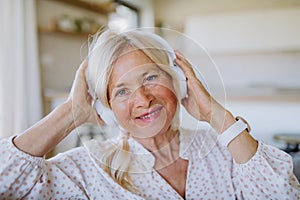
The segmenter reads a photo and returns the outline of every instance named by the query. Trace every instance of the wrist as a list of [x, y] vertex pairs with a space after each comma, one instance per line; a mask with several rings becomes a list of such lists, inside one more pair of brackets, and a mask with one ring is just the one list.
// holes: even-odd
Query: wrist
[[32, 155], [37, 156], [43, 156], [50, 151], [78, 125], [74, 120], [72, 113], [72, 105], [66, 102], [57, 107], [50, 113], [41, 120], [18, 136], [14, 139], [14, 143], [16, 147], [25, 152]]
[[242, 134], [245, 130], [249, 133], [251, 129], [247, 121], [241, 117], [239, 116], [234, 119], [236, 120], [234, 124], [233, 124], [229, 127], [223, 132], [219, 135], [218, 139], [221, 144], [225, 146], [228, 146], [231, 141], [235, 139], [238, 135]]
[[65, 123], [63, 123], [65, 127], [63, 128], [68, 129], [70, 128], [68, 127], [74, 126], [74, 122], [75, 122], [77, 118], [74, 112], [73, 111], [72, 102], [68, 102], [70, 101], [66, 102], [65, 102], [57, 107], [54, 111], [55, 112], [56, 112], [58, 117], [62, 119], [59, 119], [64, 122]]
[[75, 126], [79, 126], [85, 123], [87, 118], [87, 114], [85, 110], [79, 106], [75, 104], [72, 100], [69, 99], [61, 105], [62, 112], [64, 112], [67, 117], [69, 122], [72, 123], [74, 123]]
[[212, 116], [210, 125], [211, 124], [212, 126], [217, 132], [219, 134], [223, 133], [226, 129], [228, 129], [231, 125], [235, 123], [236, 121], [235, 117], [232, 114], [232, 113], [227, 110], [224, 109], [224, 110], [220, 112], [219, 111], [217, 115], [213, 116]]

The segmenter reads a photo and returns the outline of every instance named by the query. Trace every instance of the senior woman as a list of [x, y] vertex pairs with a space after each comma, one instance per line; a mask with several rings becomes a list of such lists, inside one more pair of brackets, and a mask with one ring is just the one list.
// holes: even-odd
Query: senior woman
[[[51, 113], [35, 125], [21, 134], [1, 141], [0, 192], [0, 199], [172, 199], [300, 199], [300, 186], [292, 172], [292, 161], [290, 156], [275, 148], [255, 140], [249, 133], [249, 128], [246, 121], [235, 117], [211, 97], [196, 76], [190, 64], [180, 52], [170, 50], [165, 41], [156, 35], [139, 31], [131, 31], [119, 34], [109, 30], [95, 37], [90, 49], [88, 60], [83, 62], [78, 70], [68, 99]], [[52, 149], [77, 126], [88, 122], [119, 126], [120, 136], [104, 142], [90, 141], [83, 147], [79, 147], [58, 155], [46, 161], [43, 156]], [[179, 112], [180, 104], [196, 119], [210, 123], [213, 129], [209, 131], [199, 130], [187, 130], [180, 128]], [[173, 61], [183, 70], [185, 83], [181, 83], [178, 77]], [[219, 142], [214, 141], [215, 135], [218, 135]], [[187, 87], [186, 94], [183, 87]]]

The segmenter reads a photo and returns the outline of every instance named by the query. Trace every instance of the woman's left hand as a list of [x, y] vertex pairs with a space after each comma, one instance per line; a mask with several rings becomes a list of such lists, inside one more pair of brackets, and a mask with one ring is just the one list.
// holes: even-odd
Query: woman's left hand
[[181, 103], [192, 116], [199, 120], [208, 122], [219, 132], [223, 131], [226, 125], [224, 122], [230, 124], [234, 123], [235, 120], [231, 113], [228, 111], [213, 98], [198, 79], [195, 74], [191, 64], [188, 61], [182, 54], [175, 50], [176, 57], [175, 62], [183, 71], [187, 79], [187, 97], [183, 99]]
[[[208, 92], [203, 85], [197, 78], [190, 63], [184, 57], [184, 56], [177, 51], [175, 51], [176, 55], [175, 63], [182, 69], [185, 74], [187, 78], [187, 97], [182, 100], [183, 105], [189, 113], [197, 119], [202, 120], [208, 122], [220, 135], [229, 127], [236, 122], [234, 116], [214, 99]], [[250, 160], [257, 150], [258, 142], [245, 130], [229, 143], [228, 148], [235, 162], [240, 163], [245, 163]]]

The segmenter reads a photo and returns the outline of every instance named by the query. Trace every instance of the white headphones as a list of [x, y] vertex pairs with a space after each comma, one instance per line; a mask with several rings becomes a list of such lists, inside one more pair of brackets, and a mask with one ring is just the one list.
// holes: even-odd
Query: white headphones
[[[147, 33], [143, 32], [143, 33], [139, 31], [138, 33], [146, 36], [151, 37], [156, 40], [163, 46], [163, 50], [164, 50], [168, 53], [169, 61], [170, 64], [174, 64], [171, 66], [174, 71], [175, 75], [177, 78], [179, 83], [180, 97], [182, 99], [186, 97], [187, 93], [187, 89], [186, 78], [183, 71], [173, 62], [176, 57], [175, 53], [171, 47], [164, 39], [157, 35], [152, 33]], [[104, 106], [100, 101], [95, 98], [95, 95], [91, 94], [94, 99], [95, 99], [93, 105], [97, 112], [105, 123], [107, 125], [112, 127], [116, 127], [119, 125], [115, 116], [111, 109]]]

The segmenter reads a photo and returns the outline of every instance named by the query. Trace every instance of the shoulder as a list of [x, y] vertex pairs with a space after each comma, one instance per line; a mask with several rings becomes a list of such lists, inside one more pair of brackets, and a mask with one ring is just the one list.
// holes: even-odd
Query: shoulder
[[48, 164], [49, 163], [56, 164], [66, 163], [64, 162], [78, 163], [86, 161], [88, 155], [84, 147], [80, 146], [82, 147], [77, 147], [64, 152], [62, 152], [51, 158], [47, 159]]
[[59, 160], [67, 160], [65, 159], [76, 161], [84, 160], [85, 161], [91, 155], [99, 155], [97, 156], [104, 154], [107, 150], [113, 146], [116, 146], [113, 144], [117, 144], [118, 140], [104, 140], [106, 141], [93, 139], [86, 142], [85, 142], [83, 146], [77, 147], [64, 152], [58, 154], [54, 157], [48, 160], [54, 162], [55, 162]]

